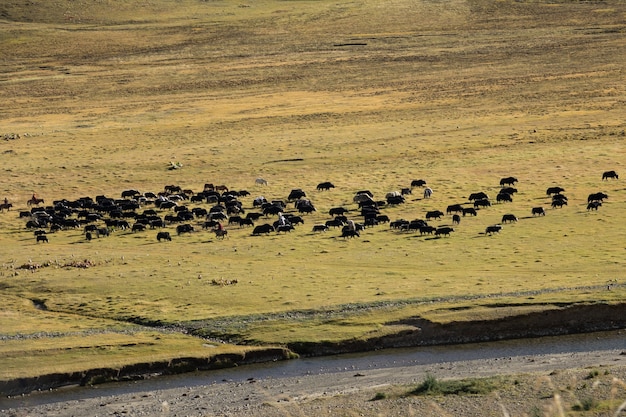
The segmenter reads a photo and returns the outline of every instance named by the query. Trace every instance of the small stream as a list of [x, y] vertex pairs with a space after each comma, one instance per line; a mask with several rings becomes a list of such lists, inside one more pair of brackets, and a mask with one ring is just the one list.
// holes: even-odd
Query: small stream
[[572, 335], [457, 345], [421, 347], [385, 350], [354, 354], [348, 354], [248, 365], [240, 367], [160, 377], [140, 381], [106, 384], [93, 387], [70, 387], [8, 398], [0, 398], [0, 408], [9, 408], [32, 406], [90, 398], [186, 387], [191, 387], [232, 382], [244, 382], [248, 380], [276, 379], [309, 375], [326, 374], [348, 371], [355, 372], [380, 369], [483, 359], [490, 359], [609, 350], [626, 350], [626, 330], [614, 331]]

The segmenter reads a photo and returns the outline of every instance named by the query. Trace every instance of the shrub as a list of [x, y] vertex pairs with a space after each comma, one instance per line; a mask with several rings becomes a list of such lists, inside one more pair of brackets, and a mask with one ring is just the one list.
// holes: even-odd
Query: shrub
[[411, 392], [412, 395], [484, 395], [494, 391], [497, 387], [496, 380], [492, 378], [443, 381], [439, 381], [432, 375], [428, 374], [423, 382], [416, 389]]

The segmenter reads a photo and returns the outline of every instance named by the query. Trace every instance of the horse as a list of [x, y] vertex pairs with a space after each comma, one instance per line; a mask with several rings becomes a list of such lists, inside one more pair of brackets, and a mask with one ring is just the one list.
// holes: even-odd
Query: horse
[[220, 239], [224, 239], [228, 235], [228, 231], [225, 229], [217, 229], [217, 227], [214, 231], [216, 238]]
[[10, 210], [13, 206], [13, 204], [11, 203], [1, 203], [0, 206], [0, 212], [2, 212], [5, 208], [7, 211]]
[[360, 237], [360, 233], [356, 230], [343, 229], [342, 232], [341, 237], [345, 238], [349, 238]]
[[44, 203], [44, 199], [41, 199], [39, 198], [34, 197], [27, 201], [27, 204], [28, 206], [35, 205], [43, 204]]
[[219, 192], [220, 191], [224, 192], [228, 192], [229, 190], [227, 186], [225, 185], [216, 185], [214, 189]]

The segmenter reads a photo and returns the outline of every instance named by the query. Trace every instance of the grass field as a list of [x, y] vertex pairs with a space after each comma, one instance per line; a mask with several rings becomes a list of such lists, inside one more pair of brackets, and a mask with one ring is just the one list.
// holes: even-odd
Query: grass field
[[[0, 151], [4, 173], [0, 191], [15, 207], [0, 213], [0, 333], [3, 353], [0, 357], [0, 379], [111, 364], [141, 356], [173, 357], [198, 353], [199, 339], [170, 332], [172, 328], [203, 322], [207, 334], [238, 342], [278, 345], [293, 341], [345, 340], [398, 331], [387, 323], [414, 315], [442, 321], [494, 317], [579, 302], [623, 302], [624, 296], [626, 189], [622, 180], [601, 180], [604, 170], [626, 175], [625, 114], [626, 3], [616, 0], [603, 2], [535, 1], [408, 1], [339, 3], [326, 1], [118, 1], [78, 3], [64, 0], [55, 2], [14, 1], [0, 7], [0, 136]], [[32, 193], [51, 201], [101, 195], [117, 198], [127, 189], [158, 193], [171, 183], [199, 192], [207, 182], [251, 192], [240, 200], [248, 212], [255, 196], [285, 200], [292, 189], [302, 188], [318, 209], [291, 233], [251, 236], [251, 229], [228, 225], [228, 239], [218, 240], [195, 220], [196, 233], [176, 236], [175, 225], [168, 225], [173, 241], [157, 243], [155, 231], [135, 232], [115, 230], [111, 236], [87, 241], [81, 228], [48, 234], [49, 243], [38, 243], [19, 215]], [[348, 216], [361, 221], [353, 194], [367, 188], [378, 200], [422, 177], [435, 192], [428, 200], [417, 186], [404, 204], [380, 209], [391, 219], [424, 219], [426, 212], [468, 201], [469, 194], [484, 190], [495, 203], [502, 176], [518, 178], [513, 203], [500, 203], [463, 218], [448, 238], [397, 231], [386, 224], [366, 229], [358, 239], [342, 239], [338, 230], [313, 234], [312, 226], [330, 219], [330, 207], [349, 207]], [[545, 189], [563, 186], [569, 205], [553, 210]], [[520, 219], [491, 237], [483, 232], [509, 212]], [[601, 191], [610, 196], [599, 210], [587, 210], [587, 195]], [[136, 348], [162, 330], [137, 326], [149, 323], [168, 327], [143, 353]], [[451, 215], [428, 222], [436, 226], [451, 225]], [[532, 207], [545, 206], [546, 217], [531, 216]], [[316, 185], [330, 180], [336, 188], [317, 192]], [[180, 162], [183, 168], [169, 171], [170, 162]], [[257, 177], [267, 179], [268, 186], [254, 184]], [[203, 202], [189, 207], [211, 207]]]

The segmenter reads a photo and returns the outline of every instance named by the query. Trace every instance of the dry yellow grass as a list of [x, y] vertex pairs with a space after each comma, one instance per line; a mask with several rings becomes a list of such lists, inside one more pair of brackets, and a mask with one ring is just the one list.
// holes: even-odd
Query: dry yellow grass
[[[623, 299], [625, 188], [621, 181], [600, 181], [603, 170], [624, 171], [624, 3], [516, 2], [399, 2], [370, 1], [356, 3], [256, 1], [252, 3], [208, 2], [101, 2], [80, 6], [69, 0], [30, 7], [19, 1], [0, 7], [3, 18], [0, 27], [0, 98], [3, 102], [1, 134], [20, 133], [22, 138], [0, 142], [4, 171], [1, 193], [15, 204], [14, 211], [0, 213], [1, 278], [0, 297], [6, 307], [0, 317], [2, 334], [67, 331], [67, 317], [75, 317], [78, 326], [106, 328], [128, 320], [179, 322], [342, 306], [391, 303], [381, 316], [447, 315], [421, 306], [395, 309], [394, 303], [466, 296], [506, 295], [506, 299], [533, 305], [540, 302], [619, 301]], [[205, 231], [158, 244], [154, 232], [136, 233], [117, 231], [111, 237], [86, 241], [80, 229], [51, 234], [49, 244], [38, 244], [17, 214], [34, 191], [48, 202], [103, 194], [117, 198], [124, 189], [159, 192], [168, 183], [199, 191], [208, 182], [251, 191], [244, 207], [252, 211], [251, 196], [285, 199], [292, 188], [303, 188], [319, 210], [292, 234], [252, 237], [249, 230], [229, 226], [229, 238], [221, 242]], [[485, 191], [495, 198], [500, 178], [511, 174], [519, 178], [514, 203], [497, 205], [463, 220], [450, 238], [433, 239], [394, 231], [385, 226], [368, 229], [359, 240], [343, 240], [335, 232], [312, 234], [312, 224], [327, 220], [330, 207], [344, 205], [356, 210], [351, 198], [356, 190], [371, 189], [379, 199], [421, 177], [436, 191], [429, 201], [414, 193], [407, 204], [383, 210], [392, 220], [422, 218], [427, 211], [466, 201], [471, 192]], [[333, 327], [333, 322], [308, 325], [286, 321], [283, 327], [236, 328], [245, 338], [286, 343], [292, 326], [298, 326], [297, 339], [367, 335], [381, 330], [384, 320], [363, 316], [359, 325]], [[532, 206], [550, 206], [544, 190], [553, 184], [564, 187], [571, 203], [563, 209], [549, 209], [546, 218], [529, 218]], [[494, 237], [484, 236], [484, 229], [510, 211], [521, 218]], [[586, 195], [598, 191], [609, 193], [609, 200], [598, 212], [586, 210]], [[20, 304], [29, 299], [45, 300], [48, 312], [32, 311]], [[15, 269], [30, 262], [50, 265], [32, 272]], [[329, 192], [314, 191], [321, 181], [332, 181], [337, 187]], [[66, 265], [87, 259], [95, 265], [87, 270]], [[501, 316], [503, 310], [480, 308], [475, 314]], [[211, 280], [237, 279], [237, 285], [214, 286]], [[168, 171], [170, 161], [183, 163], [183, 169]], [[256, 177], [268, 179], [268, 187], [255, 186]], [[15, 317], [26, 317], [30, 328], [17, 324]], [[84, 316], [103, 320], [83, 325]], [[434, 225], [451, 223], [449, 216]]]

